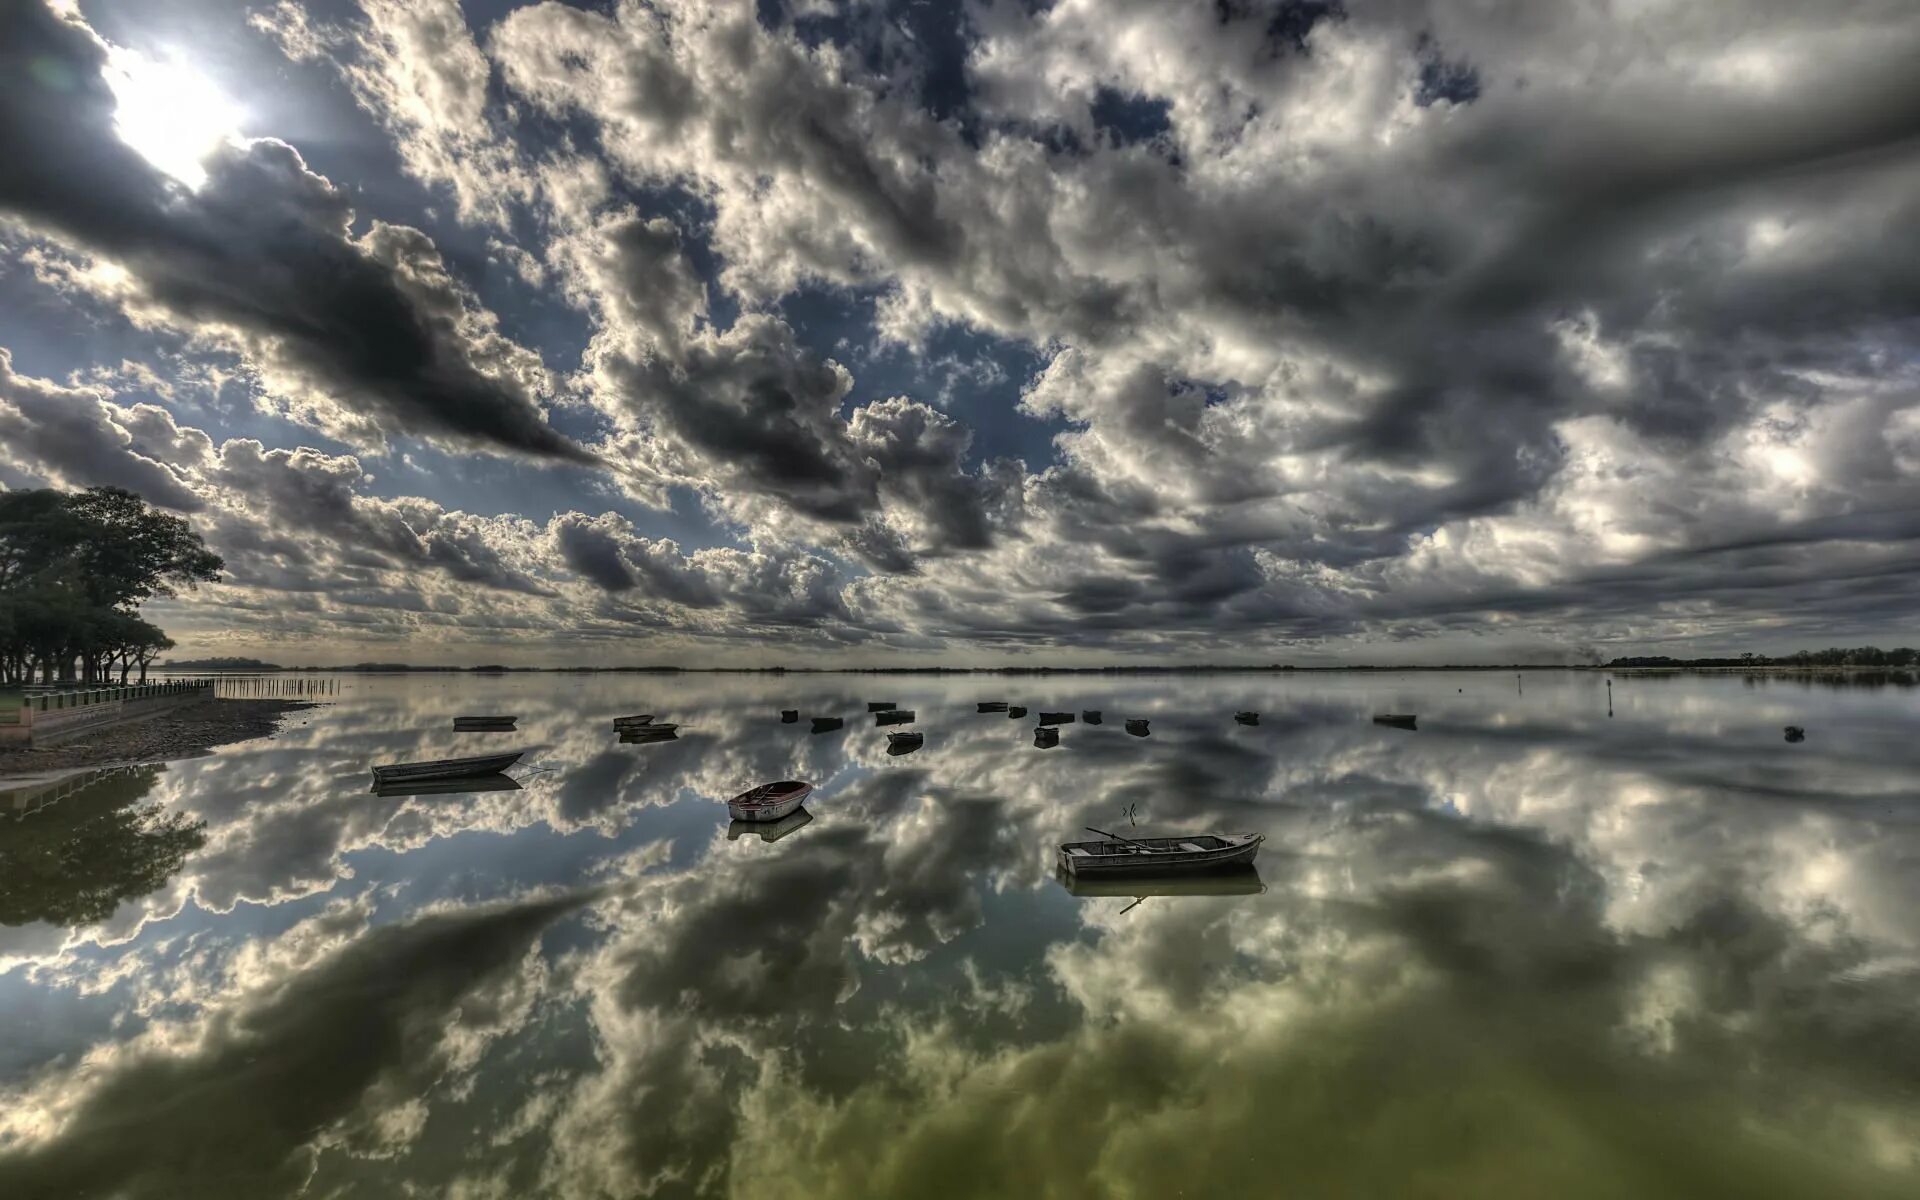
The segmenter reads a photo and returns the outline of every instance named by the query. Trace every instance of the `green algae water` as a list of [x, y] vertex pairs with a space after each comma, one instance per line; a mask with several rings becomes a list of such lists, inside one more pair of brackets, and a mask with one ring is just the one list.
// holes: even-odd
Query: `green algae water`
[[[355, 677], [276, 739], [0, 799], [0, 1196], [165, 1197], [1490, 1197], [1909, 1196], [1920, 1193], [1920, 690], [1901, 677], [1625, 676], [1591, 673], [1289, 676], [1028, 677], [567, 675]], [[1262, 832], [1256, 877], [1212, 883], [1062, 886], [1052, 851], [1090, 825], [1110, 830]], [[514, 785], [416, 795], [370, 793], [371, 764], [478, 753], [528, 746]], [[725, 798], [783, 777], [814, 783], [804, 816], [765, 830], [729, 824]], [[1033, 720], [975, 711], [982, 700], [1102, 715], [1037, 748]], [[892, 755], [866, 701], [913, 709], [923, 748]], [[673, 739], [621, 743], [610, 719], [640, 711], [680, 725]], [[453, 733], [455, 714], [517, 712], [512, 734]], [[1418, 714], [1416, 731], [1373, 724], [1379, 712]], [[814, 715], [845, 717], [843, 729], [811, 734]]]

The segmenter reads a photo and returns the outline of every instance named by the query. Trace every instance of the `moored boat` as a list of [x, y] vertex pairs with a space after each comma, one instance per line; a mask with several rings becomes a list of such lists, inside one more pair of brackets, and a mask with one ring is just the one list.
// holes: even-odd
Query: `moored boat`
[[453, 728], [457, 731], [492, 731], [513, 730], [517, 721], [517, 715], [471, 715], [453, 717]]
[[870, 702], [867, 703], [867, 711], [870, 713], [877, 713], [895, 710], [899, 707], [896, 702], [889, 701], [885, 702]]
[[1081, 719], [1084, 723], [1097, 725], [1103, 723], [1103, 718], [1101, 710], [1084, 710], [1081, 715]]
[[650, 744], [677, 740], [677, 725], [656, 725], [639, 727], [623, 728], [617, 731], [617, 740], [619, 744]]
[[888, 754], [899, 755], [913, 752], [923, 745], [924, 735], [917, 731], [905, 731], [888, 733]]
[[1043, 726], [1071, 723], [1075, 722], [1075, 714], [1071, 712], [1043, 712], [1038, 715], [1038, 723]]
[[1235, 713], [1235, 722], [1245, 725], [1257, 725], [1259, 722], [1259, 713], [1251, 711], [1243, 711]]
[[1008, 708], [1007, 702], [1001, 701], [982, 701], [977, 704], [977, 712], [986, 713], [1005, 712]]
[[876, 726], [881, 726], [912, 723], [915, 719], [915, 713], [911, 710], [889, 710], [874, 714]]
[[735, 820], [761, 822], [777, 821], [798, 809], [813, 789], [811, 784], [802, 781], [786, 780], [761, 785], [735, 797], [728, 802], [729, 815]]
[[1059, 744], [1059, 730], [1052, 726], [1041, 726], [1035, 729], [1034, 744], [1036, 748], [1053, 748]]
[[1802, 727], [1789, 725], [1784, 728], [1785, 741], [1792, 743], [1802, 742], [1805, 738], [1805, 732]]
[[373, 794], [384, 797], [409, 797], [469, 794], [485, 792], [521, 790], [522, 785], [510, 775], [494, 773], [467, 778], [376, 783], [372, 789]]
[[1411, 730], [1417, 730], [1417, 714], [1377, 714], [1372, 717], [1373, 723]]
[[1149, 720], [1142, 718], [1132, 718], [1125, 721], [1125, 729], [1128, 734], [1141, 737], [1149, 736]]
[[1005, 710], [1010, 719], [1015, 719], [1024, 718], [1027, 714], [1027, 709], [1022, 706], [1010, 706]]
[[796, 723], [799, 718], [798, 710], [781, 710], [781, 719], [782, 723]]
[[525, 751], [516, 750], [497, 754], [407, 763], [378, 765], [371, 768], [375, 785], [423, 782], [432, 780], [461, 779], [497, 774], [516, 763]]
[[1101, 833], [1106, 841], [1065, 843], [1059, 847], [1056, 862], [1059, 869], [1073, 876], [1176, 873], [1197, 872], [1250, 865], [1265, 837], [1259, 834], [1197, 834], [1170, 837], [1124, 838], [1089, 828], [1091, 832]]
[[841, 729], [845, 721], [839, 717], [812, 717], [811, 722], [811, 730], [814, 734]]
[[654, 714], [635, 714], [637, 715], [621, 716], [613, 719], [613, 724], [616, 728], [652, 725], [654, 718]]

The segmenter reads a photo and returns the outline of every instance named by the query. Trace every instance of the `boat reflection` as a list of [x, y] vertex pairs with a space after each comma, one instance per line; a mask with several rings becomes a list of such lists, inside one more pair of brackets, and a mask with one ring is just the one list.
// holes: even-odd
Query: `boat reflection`
[[737, 840], [744, 836], [756, 835], [766, 842], [776, 842], [812, 822], [812, 815], [806, 808], [801, 807], [776, 821], [766, 822], [762, 821], [732, 820], [728, 825], [727, 836], [729, 841]]
[[1153, 897], [1206, 896], [1234, 896], [1264, 893], [1267, 889], [1256, 868], [1251, 865], [1202, 873], [1148, 877], [1130, 877], [1078, 876], [1056, 871], [1055, 880], [1071, 894], [1080, 897], [1132, 897], [1138, 900]]

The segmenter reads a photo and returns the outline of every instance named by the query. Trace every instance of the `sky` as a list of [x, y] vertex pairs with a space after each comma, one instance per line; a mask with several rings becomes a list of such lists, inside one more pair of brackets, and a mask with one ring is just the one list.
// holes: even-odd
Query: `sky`
[[1575, 5], [1350, 0], [518, 3], [508, 0], [0, 0], [0, 486], [124, 486], [189, 519], [228, 563], [225, 580], [147, 607], [187, 655], [537, 665], [964, 665], [1584, 661], [1616, 655], [1912, 643], [1920, 569], [1920, 10], [1908, 0], [1633, 0]]

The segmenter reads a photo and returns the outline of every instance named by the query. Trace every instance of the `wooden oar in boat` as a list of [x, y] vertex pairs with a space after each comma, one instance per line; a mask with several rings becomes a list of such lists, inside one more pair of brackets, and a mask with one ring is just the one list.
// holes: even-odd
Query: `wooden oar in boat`
[[1092, 827], [1082, 827], [1089, 831], [1135, 847], [1141, 852], [1149, 854], [1158, 854], [1166, 852], [1133, 840]]

